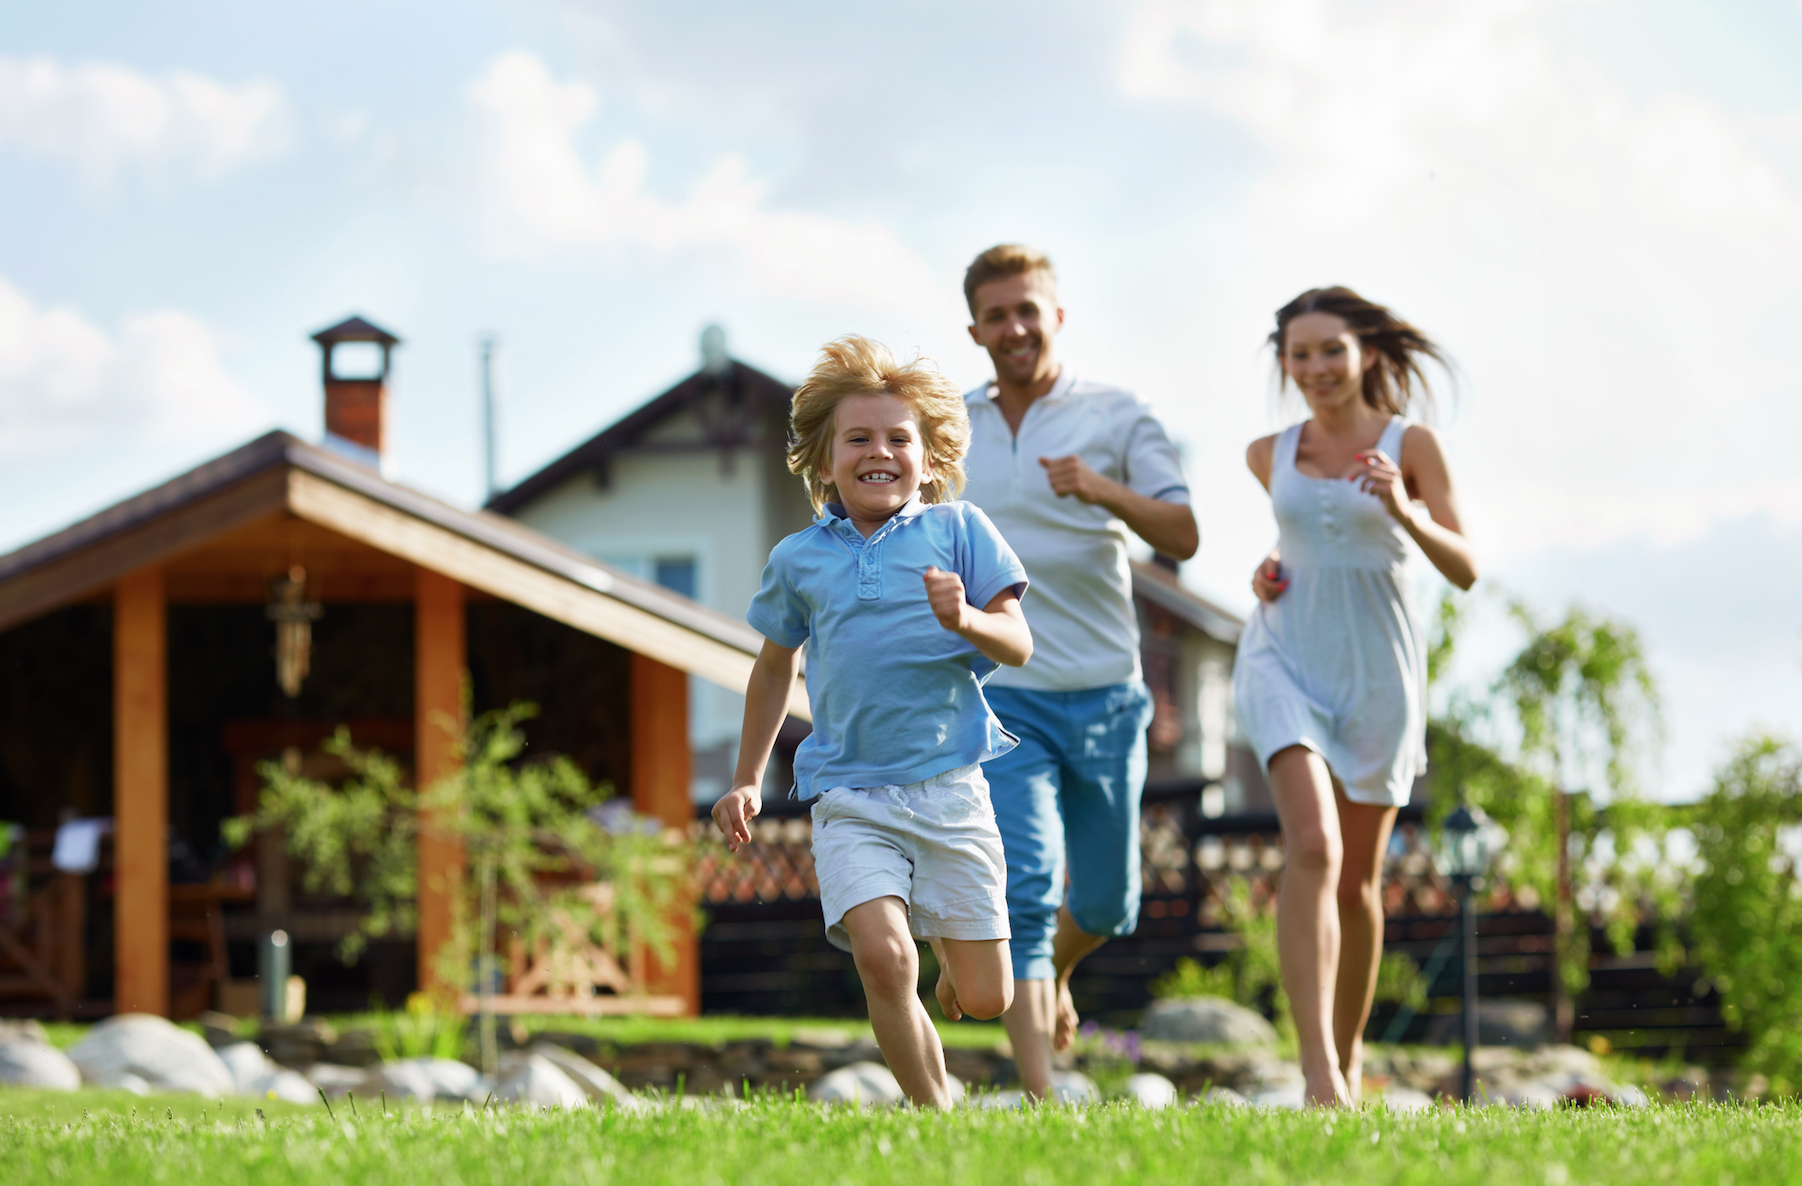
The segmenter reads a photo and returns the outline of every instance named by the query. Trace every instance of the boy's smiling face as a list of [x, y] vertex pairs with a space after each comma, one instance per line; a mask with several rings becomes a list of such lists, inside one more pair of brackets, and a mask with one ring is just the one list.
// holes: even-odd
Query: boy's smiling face
[[905, 505], [932, 475], [916, 413], [909, 402], [885, 392], [846, 397], [837, 407], [830, 457], [820, 476], [836, 487], [837, 497], [854, 523], [881, 523]]

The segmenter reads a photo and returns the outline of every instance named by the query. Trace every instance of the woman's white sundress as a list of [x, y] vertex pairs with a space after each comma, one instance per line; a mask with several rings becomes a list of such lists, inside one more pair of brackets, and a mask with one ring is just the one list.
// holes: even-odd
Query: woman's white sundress
[[[1234, 671], [1234, 697], [1241, 724], [1266, 771], [1272, 755], [1299, 743], [1320, 753], [1354, 802], [1392, 806], [1406, 804], [1415, 778], [1425, 771], [1425, 646], [1409, 601], [1409, 536], [1378, 499], [1345, 479], [1313, 479], [1294, 468], [1302, 428], [1298, 423], [1278, 435], [1269, 489], [1279, 529], [1279, 553], [1288, 587], [1275, 602], [1260, 602], [1240, 640]], [[1383, 432], [1377, 447], [1399, 464], [1406, 422], [1398, 415]]]

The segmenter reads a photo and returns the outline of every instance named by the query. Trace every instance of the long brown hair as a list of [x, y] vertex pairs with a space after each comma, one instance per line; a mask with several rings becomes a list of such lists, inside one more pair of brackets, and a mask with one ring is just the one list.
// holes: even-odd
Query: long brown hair
[[1430, 411], [1435, 403], [1431, 386], [1420, 360], [1431, 359], [1451, 374], [1453, 365], [1437, 344], [1422, 331], [1395, 315], [1390, 309], [1370, 301], [1345, 286], [1335, 286], [1305, 291], [1276, 312], [1276, 327], [1268, 339], [1276, 354], [1280, 390], [1289, 382], [1284, 364], [1287, 327], [1296, 317], [1309, 313], [1324, 313], [1340, 317], [1359, 340], [1362, 349], [1375, 353], [1376, 361], [1362, 376], [1362, 397], [1371, 407], [1395, 415], [1405, 415], [1417, 401]]

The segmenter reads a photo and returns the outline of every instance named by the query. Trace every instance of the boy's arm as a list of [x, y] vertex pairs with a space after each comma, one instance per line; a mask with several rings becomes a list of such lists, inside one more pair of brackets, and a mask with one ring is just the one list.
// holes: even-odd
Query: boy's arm
[[748, 684], [737, 766], [732, 790], [715, 803], [711, 815], [725, 837], [729, 850], [735, 852], [751, 839], [747, 823], [761, 811], [761, 785], [763, 773], [787, 709], [790, 691], [797, 673], [799, 648], [782, 647], [766, 638], [759, 653]]
[[923, 577], [930, 604], [942, 627], [968, 640], [984, 656], [998, 663], [1016, 667], [1024, 665], [1031, 657], [1033, 646], [1030, 630], [1020, 609], [1018, 596], [1011, 587], [998, 593], [980, 610], [968, 603], [964, 583], [957, 573], [929, 567]]

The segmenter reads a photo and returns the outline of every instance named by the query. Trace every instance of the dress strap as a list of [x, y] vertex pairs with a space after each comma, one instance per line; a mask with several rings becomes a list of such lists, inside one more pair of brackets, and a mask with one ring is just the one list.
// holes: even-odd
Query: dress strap
[[1401, 463], [1401, 455], [1403, 440], [1408, 424], [1403, 416], [1393, 416], [1379, 439], [1378, 449], [1385, 454], [1399, 467]]
[[1293, 471], [1299, 447], [1302, 424], [1296, 423], [1285, 428], [1279, 436], [1273, 454], [1274, 468], [1286, 468]]

